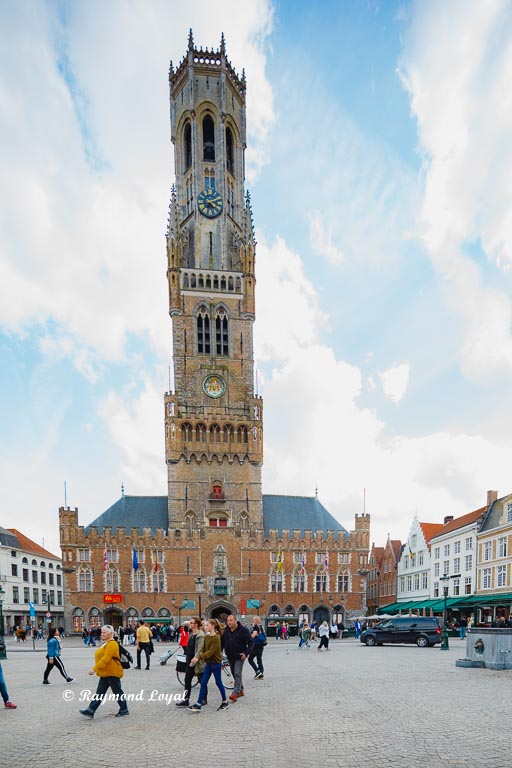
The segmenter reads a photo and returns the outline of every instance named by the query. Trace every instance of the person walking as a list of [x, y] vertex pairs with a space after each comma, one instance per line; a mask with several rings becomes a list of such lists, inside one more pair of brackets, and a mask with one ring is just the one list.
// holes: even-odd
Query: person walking
[[95, 665], [89, 670], [88, 675], [97, 675], [99, 679], [96, 692], [88, 707], [83, 710], [79, 710], [80, 714], [92, 719], [96, 711], [103, 701], [105, 695], [109, 688], [116, 697], [119, 707], [116, 717], [124, 716], [129, 714], [126, 699], [120, 681], [124, 674], [124, 671], [119, 658], [120, 648], [119, 643], [114, 638], [114, 628], [110, 625], [104, 625], [101, 629], [101, 637], [103, 644], [95, 651]]
[[43, 680], [43, 685], [50, 685], [51, 683], [48, 678], [51, 672], [56, 667], [67, 682], [72, 682], [74, 679], [67, 674], [60, 656], [61, 651], [59, 631], [54, 627], [49, 629], [49, 632], [47, 642], [47, 665], [44, 673]]
[[323, 621], [321, 625], [320, 625], [318, 629], [318, 633], [320, 641], [317, 651], [320, 653], [325, 646], [326, 651], [329, 651], [329, 626], [327, 621]]
[[229, 697], [231, 701], [237, 701], [237, 699], [244, 696], [244, 690], [242, 678], [243, 665], [246, 659], [250, 654], [253, 647], [253, 639], [247, 627], [238, 622], [234, 615], [230, 614], [227, 618], [227, 625], [224, 630], [222, 637], [222, 647], [228, 659], [232, 673], [234, 677], [234, 691]]
[[152, 634], [150, 629], [145, 624], [143, 620], [139, 620], [139, 626], [136, 632], [137, 660], [137, 664], [135, 669], [141, 670], [141, 655], [144, 650], [146, 660], [146, 665], [145, 670], [150, 670], [150, 662], [151, 642]]
[[[183, 700], [176, 702], [176, 706], [181, 707], [188, 707], [192, 687], [192, 683], [194, 676], [198, 677], [200, 682], [205, 665], [204, 660], [198, 658], [203, 648], [204, 644], [205, 634], [202, 629], [202, 623], [199, 617], [193, 617], [189, 623], [191, 631], [189, 635], [187, 648], [185, 653], [186, 657], [186, 668], [184, 684], [185, 690], [185, 696]], [[200, 700], [201, 705], [207, 704], [207, 692], [205, 692], [204, 698]], [[193, 658], [197, 659], [196, 664], [192, 664]]]
[[309, 623], [305, 622], [302, 628], [300, 641], [299, 646], [299, 650], [302, 650], [303, 646], [309, 649], [311, 648], [310, 639], [311, 635], [311, 631]]
[[467, 630], [468, 623], [466, 617], [462, 616], [460, 620], [459, 627], [459, 631], [460, 639], [465, 639]]
[[248, 657], [248, 662], [255, 672], [255, 679], [264, 679], [264, 668], [262, 659], [264, 648], [267, 643], [267, 639], [259, 616], [255, 616], [253, 620], [253, 625], [251, 634], [253, 641], [253, 647]]
[[189, 710], [195, 713], [200, 713], [203, 700], [206, 695], [208, 682], [213, 673], [216, 684], [221, 694], [222, 700], [220, 705], [216, 711], [222, 711], [228, 709], [228, 702], [225, 689], [221, 680], [222, 666], [221, 633], [220, 625], [217, 619], [210, 619], [205, 622], [204, 627], [206, 633], [205, 635], [203, 647], [199, 654], [191, 660], [191, 664], [194, 666], [201, 661], [205, 662], [205, 666], [202, 676], [200, 689], [197, 702], [193, 705], [189, 706]]
[[17, 705], [10, 701], [4, 676], [1, 663], [0, 664], [0, 694], [2, 697], [4, 703], [4, 707], [8, 709], [16, 709]]
[[178, 642], [182, 649], [183, 654], [186, 654], [186, 649], [188, 645], [189, 635], [189, 626], [188, 622], [179, 627], [179, 638]]

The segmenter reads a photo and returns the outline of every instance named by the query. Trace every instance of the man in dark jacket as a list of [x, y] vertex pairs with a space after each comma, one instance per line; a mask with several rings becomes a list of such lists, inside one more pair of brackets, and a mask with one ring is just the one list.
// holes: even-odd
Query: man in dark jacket
[[243, 664], [253, 648], [253, 640], [249, 629], [236, 620], [235, 615], [229, 615], [227, 619], [227, 624], [222, 636], [222, 647], [228, 659], [232, 673], [234, 677], [234, 691], [229, 698], [234, 701], [243, 696], [244, 692], [242, 677]]

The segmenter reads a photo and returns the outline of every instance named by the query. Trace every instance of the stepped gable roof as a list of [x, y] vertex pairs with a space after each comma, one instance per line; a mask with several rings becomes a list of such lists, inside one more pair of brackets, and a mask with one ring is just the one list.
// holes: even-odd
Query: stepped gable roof
[[0, 526], [0, 544], [12, 548], [19, 548], [18, 540], [14, 534], [11, 531]]
[[432, 537], [439, 533], [439, 531], [444, 525], [440, 523], [429, 523], [419, 522], [426, 544], [430, 547], [430, 541]]
[[373, 555], [376, 565], [381, 565], [385, 550], [385, 547], [377, 547], [373, 544], [370, 553], [370, 560]]
[[314, 533], [318, 530], [322, 530], [326, 535], [328, 530], [344, 532], [349, 537], [349, 533], [345, 529], [327, 510], [316, 497], [306, 497], [275, 495], [263, 495], [263, 511], [265, 535], [268, 536], [270, 530], [277, 530], [280, 537], [283, 530], [289, 530], [291, 534], [298, 529], [303, 537], [305, 530], [310, 530]]
[[56, 560], [61, 560], [60, 556], [51, 553], [35, 542], [21, 533], [16, 529], [7, 529], [10, 533], [14, 535], [18, 541], [18, 548], [24, 551]]
[[452, 520], [441, 526], [441, 529], [432, 537], [434, 538], [466, 526], [479, 520], [483, 516], [487, 509], [487, 506], [481, 508], [460, 517]]
[[105, 527], [111, 527], [113, 532], [118, 528], [122, 527], [127, 529], [138, 528], [141, 535], [144, 528], [151, 528], [153, 532], [159, 529], [168, 530], [168, 496], [128, 496], [123, 496], [85, 528], [85, 534], [89, 535], [91, 526], [97, 526], [101, 536]]

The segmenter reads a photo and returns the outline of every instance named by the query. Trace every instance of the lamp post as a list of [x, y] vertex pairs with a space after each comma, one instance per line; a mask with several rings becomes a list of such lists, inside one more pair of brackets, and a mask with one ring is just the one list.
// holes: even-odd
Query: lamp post
[[369, 570], [365, 568], [361, 568], [356, 572], [362, 577], [362, 615], [366, 618], [367, 606], [367, 578]]
[[0, 659], [6, 659], [6, 655], [5, 636], [4, 638], [5, 630], [4, 625], [3, 606], [3, 602], [5, 591], [0, 584]]
[[202, 612], [201, 595], [203, 588], [203, 581], [201, 577], [200, 576], [195, 579], [195, 581], [196, 591], [198, 595], [199, 607], [199, 618], [202, 618]]
[[187, 598], [186, 597], [182, 599], [182, 601], [180, 605], [175, 605], [176, 600], [174, 594], [171, 598], [171, 602], [174, 608], [175, 607], [178, 611], [178, 626], [181, 626], [181, 610], [182, 610], [184, 606], [184, 602], [185, 602]]
[[454, 574], [451, 576], [444, 574], [440, 579], [443, 585], [444, 604], [443, 609], [443, 621], [442, 640], [440, 650], [449, 650], [449, 644], [447, 622], [447, 603], [449, 588], [449, 580], [455, 578], [460, 578], [460, 574]]

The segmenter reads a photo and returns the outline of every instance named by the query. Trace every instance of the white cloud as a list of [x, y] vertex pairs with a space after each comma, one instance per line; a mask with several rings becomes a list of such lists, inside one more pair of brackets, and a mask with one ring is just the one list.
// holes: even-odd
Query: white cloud
[[324, 258], [332, 265], [337, 265], [343, 262], [344, 256], [343, 252], [333, 243], [333, 229], [332, 224], [326, 225], [324, 218], [319, 211], [313, 211], [310, 216], [310, 240], [313, 251]]
[[[512, 266], [512, 217], [510, 204], [512, 169], [512, 92], [509, 85], [512, 72], [512, 13], [509, 3], [492, 0], [469, 4], [459, 0], [449, 3], [434, 1], [415, 5], [411, 27], [406, 37], [401, 73], [404, 84], [410, 93], [412, 110], [417, 120], [421, 148], [425, 156], [425, 193], [419, 221], [419, 233], [436, 268], [446, 283], [446, 299], [465, 322], [465, 337], [460, 352], [460, 364], [465, 375], [477, 381], [487, 381], [500, 373], [512, 378], [512, 303], [507, 292], [488, 285], [486, 277], [490, 265], [505, 271]], [[467, 247], [481, 248], [490, 264], [478, 264], [467, 255]]]
[[382, 384], [384, 396], [396, 403], [400, 402], [404, 396], [409, 382], [410, 366], [408, 363], [404, 363], [392, 367], [378, 374]]

